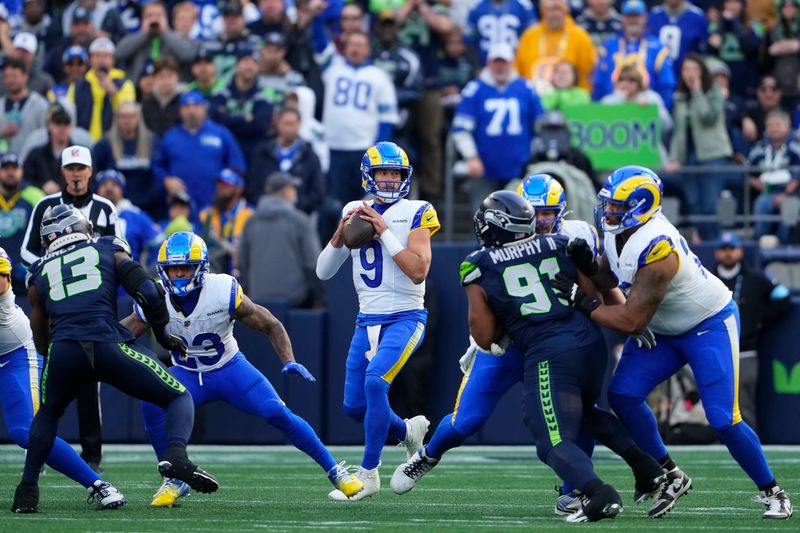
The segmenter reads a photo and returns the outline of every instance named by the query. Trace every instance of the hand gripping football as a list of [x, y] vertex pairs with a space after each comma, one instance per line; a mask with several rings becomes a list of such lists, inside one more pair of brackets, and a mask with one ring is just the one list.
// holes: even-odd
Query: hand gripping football
[[350, 249], [357, 249], [362, 247], [371, 241], [375, 235], [375, 231], [373, 225], [369, 222], [360, 218], [360, 211], [356, 211], [348, 220], [345, 224], [343, 230], [343, 236], [344, 244]]

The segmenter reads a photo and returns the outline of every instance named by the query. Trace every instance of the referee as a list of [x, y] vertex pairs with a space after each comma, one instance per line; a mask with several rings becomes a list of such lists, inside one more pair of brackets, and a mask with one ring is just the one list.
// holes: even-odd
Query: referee
[[[21, 249], [21, 258], [26, 269], [44, 254], [44, 248], [41, 241], [40, 229], [43, 215], [47, 208], [59, 204], [67, 204], [81, 210], [93, 226], [95, 236], [115, 235], [123, 238], [121, 226], [117, 223], [117, 215], [114, 205], [106, 199], [91, 192], [89, 182], [93, 172], [91, 154], [87, 147], [72, 145], [63, 150], [61, 157], [61, 170], [65, 183], [65, 189], [61, 192], [44, 197], [33, 208]], [[81, 457], [96, 470], [100, 472], [101, 450], [101, 418], [99, 398], [99, 383], [91, 382], [77, 395], [77, 405], [80, 439], [82, 450]]]

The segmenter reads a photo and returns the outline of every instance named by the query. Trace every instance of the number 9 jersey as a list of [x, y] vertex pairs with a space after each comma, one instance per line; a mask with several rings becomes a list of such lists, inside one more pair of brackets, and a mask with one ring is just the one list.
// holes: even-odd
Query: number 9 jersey
[[[398, 267], [385, 247], [377, 237], [360, 249], [351, 250], [353, 265], [353, 279], [359, 300], [360, 313], [366, 315], [384, 315], [424, 308], [425, 283], [416, 284]], [[377, 203], [371, 200], [367, 202], [382, 215], [388, 227], [403, 246], [407, 246], [410, 233], [421, 229], [428, 230], [433, 234], [441, 228], [436, 211], [429, 202], [402, 199], [390, 204]], [[347, 203], [343, 210], [343, 215], [363, 205], [361, 201]]]
[[[222, 367], [239, 352], [238, 344], [233, 334], [236, 310], [241, 303], [243, 295], [242, 288], [232, 276], [225, 274], [207, 274], [204, 285], [196, 290], [201, 291], [194, 309], [189, 315], [184, 315], [176, 306], [171, 297], [167, 297], [167, 305], [170, 321], [166, 328], [167, 332], [182, 338], [188, 347], [188, 356], [185, 360], [172, 353], [172, 361], [176, 365], [195, 372], [206, 372]], [[142, 310], [137, 303], [133, 309], [140, 320], [147, 321]]]

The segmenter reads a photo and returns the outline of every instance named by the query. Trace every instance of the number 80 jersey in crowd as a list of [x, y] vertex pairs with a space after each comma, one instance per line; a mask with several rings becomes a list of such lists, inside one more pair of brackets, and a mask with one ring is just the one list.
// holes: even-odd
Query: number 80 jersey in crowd
[[[222, 367], [239, 352], [238, 344], [233, 334], [235, 313], [242, 300], [243, 290], [234, 277], [226, 274], [206, 274], [203, 286], [198, 289], [200, 293], [194, 309], [187, 317], [176, 306], [171, 297], [166, 298], [170, 321], [166, 328], [168, 332], [183, 339], [188, 348], [188, 357], [184, 359], [172, 354], [173, 363], [188, 370], [198, 372], [206, 372]], [[141, 320], [146, 321], [141, 308], [137, 304], [134, 308], [136, 314]]]
[[[376, 236], [371, 242], [359, 249], [350, 250], [353, 263], [353, 280], [359, 300], [360, 313], [367, 315], [384, 315], [424, 308], [425, 283], [416, 284], [398, 267], [385, 247]], [[367, 202], [382, 215], [388, 227], [403, 246], [407, 246], [409, 234], [417, 230], [428, 230], [433, 234], [441, 228], [436, 211], [429, 202], [402, 199], [390, 204], [384, 204], [372, 201]], [[363, 205], [361, 201], [347, 203], [343, 210], [343, 215]]]

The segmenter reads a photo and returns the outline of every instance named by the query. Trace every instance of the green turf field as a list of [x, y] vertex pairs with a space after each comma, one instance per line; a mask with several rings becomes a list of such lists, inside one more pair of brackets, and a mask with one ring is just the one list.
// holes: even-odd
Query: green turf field
[[[98, 512], [85, 505], [86, 491], [49, 469], [41, 482], [40, 514], [15, 516], [8, 511], [24, 458], [19, 448], [0, 445], [0, 531], [5, 533], [66, 531], [187, 533], [191, 532], [324, 530], [333, 531], [417, 529], [421, 531], [546, 530], [585, 528], [625, 531], [799, 531], [800, 515], [786, 522], [764, 522], [760, 517], [764, 506], [750, 501], [756, 490], [722, 447], [673, 448], [673, 457], [694, 480], [694, 488], [664, 520], [647, 519], [646, 507], [630, 505], [633, 482], [624, 464], [603, 449], [596, 453], [598, 474], [619, 489], [626, 507], [619, 518], [594, 524], [564, 524], [553, 513], [555, 475], [535, 458], [532, 449], [522, 447], [468, 447], [451, 452], [413, 491], [403, 497], [394, 495], [387, 486], [392, 471], [405, 455], [397, 448], [386, 448], [382, 470], [383, 490], [380, 495], [358, 503], [335, 503], [326, 499], [331, 486], [320, 469], [303, 455], [289, 447], [251, 447], [195, 446], [191, 450], [194, 459], [219, 478], [223, 488], [213, 495], [193, 494], [175, 509], [150, 509], [148, 503], [159, 482], [151, 451], [143, 446], [105, 446], [106, 477], [126, 495], [130, 503], [121, 510]], [[767, 452], [776, 476], [800, 504], [800, 447], [770, 447]], [[359, 450], [355, 448], [332, 448], [336, 458], [358, 463]]]

